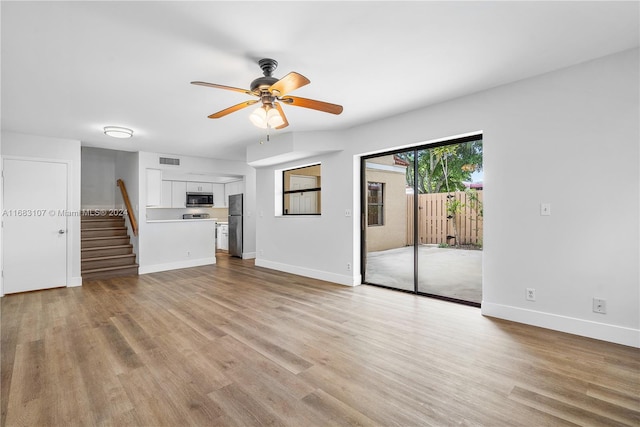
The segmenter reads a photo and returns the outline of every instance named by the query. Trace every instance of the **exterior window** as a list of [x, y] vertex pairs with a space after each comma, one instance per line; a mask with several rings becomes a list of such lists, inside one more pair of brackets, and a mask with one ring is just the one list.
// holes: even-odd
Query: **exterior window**
[[368, 213], [367, 217], [369, 226], [377, 226], [384, 225], [384, 218], [383, 214], [384, 210], [383, 193], [383, 183], [377, 182], [368, 182]]
[[283, 215], [321, 215], [321, 164], [314, 165], [293, 169], [283, 171]]

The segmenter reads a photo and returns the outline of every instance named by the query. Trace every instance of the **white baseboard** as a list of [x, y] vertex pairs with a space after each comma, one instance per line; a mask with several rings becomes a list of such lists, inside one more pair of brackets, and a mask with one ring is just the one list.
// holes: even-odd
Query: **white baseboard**
[[257, 266], [285, 272], [298, 275], [335, 283], [347, 286], [355, 286], [361, 283], [360, 275], [354, 276], [342, 275], [334, 273], [291, 265], [260, 259], [256, 259], [255, 264]]
[[633, 347], [640, 348], [640, 330], [631, 328], [597, 322], [542, 312], [498, 304], [483, 302], [481, 310], [483, 315], [517, 322], [554, 330]]
[[68, 280], [67, 287], [77, 287], [82, 286], [82, 277], [72, 277]]
[[[81, 287], [82, 285], [82, 277], [72, 277], [68, 279], [66, 287]], [[0, 285], [0, 297], [4, 297], [5, 295], [3, 291], [3, 289]], [[42, 290], [46, 289], [48, 288], [42, 288], [44, 289]]]
[[215, 257], [209, 257], [207, 258], [202, 258], [198, 259], [181, 261], [166, 263], [150, 265], [140, 265], [139, 270], [139, 274], [145, 274], [163, 271], [167, 271], [172, 270], [207, 265], [211, 265], [216, 263]]
[[243, 252], [242, 257], [242, 259], [255, 259], [256, 257], [256, 252]]

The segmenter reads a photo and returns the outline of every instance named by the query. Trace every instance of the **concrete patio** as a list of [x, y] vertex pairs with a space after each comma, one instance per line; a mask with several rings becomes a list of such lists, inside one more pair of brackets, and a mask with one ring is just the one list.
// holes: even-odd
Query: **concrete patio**
[[[435, 245], [419, 245], [418, 250], [418, 264], [419, 292], [423, 292], [478, 303], [482, 302], [482, 251], [448, 248], [440, 248]], [[414, 251], [412, 246], [368, 253], [365, 278], [366, 282], [406, 290], [413, 290], [413, 267]]]

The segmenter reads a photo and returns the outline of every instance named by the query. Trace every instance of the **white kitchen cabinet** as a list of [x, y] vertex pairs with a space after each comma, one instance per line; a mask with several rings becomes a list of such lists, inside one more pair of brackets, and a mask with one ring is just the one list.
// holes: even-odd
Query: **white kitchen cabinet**
[[187, 182], [186, 185], [186, 191], [189, 192], [201, 192], [212, 193], [213, 191], [213, 185], [212, 183], [202, 182]]
[[172, 182], [167, 180], [162, 180], [161, 201], [161, 207], [172, 207]]
[[227, 207], [227, 203], [225, 195], [225, 188], [224, 184], [212, 184], [212, 190], [214, 197], [214, 207]]
[[186, 181], [180, 181], [162, 180], [161, 203], [158, 207], [167, 208], [185, 208], [186, 196]]
[[146, 169], [146, 206], [157, 207], [161, 206], [162, 200], [162, 171], [158, 169]]
[[228, 204], [228, 197], [231, 195], [240, 194], [244, 193], [244, 181], [240, 180], [238, 181], [230, 182], [225, 184], [225, 208]]
[[187, 187], [187, 183], [184, 181], [172, 181], [172, 188], [171, 207], [176, 208], [185, 208]]
[[228, 243], [228, 224], [217, 224], [217, 238], [216, 243], [217, 249], [228, 251], [229, 248]]

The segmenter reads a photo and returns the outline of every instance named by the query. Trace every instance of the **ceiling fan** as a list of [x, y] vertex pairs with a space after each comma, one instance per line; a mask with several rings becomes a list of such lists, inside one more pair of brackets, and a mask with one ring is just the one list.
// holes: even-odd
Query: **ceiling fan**
[[198, 81], [194, 81], [190, 84], [229, 90], [243, 93], [260, 98], [246, 101], [224, 109], [208, 116], [212, 119], [220, 118], [239, 110], [260, 102], [263, 104], [249, 116], [253, 124], [261, 128], [268, 128], [281, 129], [289, 125], [281, 105], [284, 104], [312, 109], [338, 115], [343, 111], [343, 106], [320, 101], [287, 95], [292, 91], [310, 83], [306, 77], [296, 72], [291, 72], [281, 79], [272, 76], [278, 64], [275, 59], [265, 58], [258, 61], [264, 75], [253, 80], [249, 89], [245, 89]]

